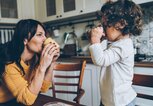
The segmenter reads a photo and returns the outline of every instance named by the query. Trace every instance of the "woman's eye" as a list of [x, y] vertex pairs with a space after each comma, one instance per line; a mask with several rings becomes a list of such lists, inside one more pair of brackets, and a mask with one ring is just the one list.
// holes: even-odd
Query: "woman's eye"
[[37, 34], [37, 36], [42, 36], [42, 34]]

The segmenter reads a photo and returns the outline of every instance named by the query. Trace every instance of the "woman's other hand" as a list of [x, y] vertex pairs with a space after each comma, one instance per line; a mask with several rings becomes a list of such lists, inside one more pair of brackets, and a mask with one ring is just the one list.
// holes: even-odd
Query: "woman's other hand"
[[56, 52], [53, 58], [53, 62], [54, 62], [59, 58], [60, 54], [60, 48], [58, 47], [56, 47]]
[[45, 72], [46, 70], [50, 65], [51, 63], [54, 59], [53, 59], [56, 54], [58, 54], [59, 51], [58, 51], [57, 47], [53, 44], [47, 44], [44, 48], [41, 54], [40, 62], [40, 66]]
[[51, 63], [46, 72], [45, 75], [44, 80], [46, 81], [50, 81], [48, 82], [52, 81], [53, 77], [53, 70], [55, 66], [57, 63], [55, 61]]

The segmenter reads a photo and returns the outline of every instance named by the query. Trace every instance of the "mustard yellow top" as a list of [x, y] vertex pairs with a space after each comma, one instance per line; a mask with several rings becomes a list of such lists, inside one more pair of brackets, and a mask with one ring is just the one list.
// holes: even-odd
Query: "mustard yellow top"
[[[25, 75], [23, 75], [23, 74], [19, 67], [14, 63], [9, 64], [5, 66], [5, 71], [2, 77], [3, 77], [4, 83], [3, 81], [1, 86], [0, 84], [0, 103], [3, 103], [8, 101], [14, 98], [16, 98], [18, 103], [19, 102], [22, 103], [26, 105], [32, 105], [36, 99], [37, 97], [37, 95], [33, 94], [28, 88], [28, 83], [29, 83], [27, 79], [27, 78], [29, 71], [29, 66], [27, 65], [21, 60], [21, 62], [20, 63], [24, 70], [25, 71]], [[51, 86], [51, 82], [45, 81], [43, 81], [42, 88], [41, 87], [41, 92], [46, 92], [49, 88]]]

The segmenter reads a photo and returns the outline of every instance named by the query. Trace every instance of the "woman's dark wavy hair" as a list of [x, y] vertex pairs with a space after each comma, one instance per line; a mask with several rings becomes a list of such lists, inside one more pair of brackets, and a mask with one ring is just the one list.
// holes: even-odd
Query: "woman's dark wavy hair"
[[110, 1], [104, 4], [101, 9], [102, 15], [102, 23], [104, 27], [105, 31], [106, 29], [106, 27], [110, 27], [112, 26], [116, 28], [117, 30], [121, 31], [123, 35], [129, 34], [132, 35], [137, 36], [135, 35], [140, 35], [142, 31], [142, 12], [140, 6], [131, 1], [127, 0], [119, 0], [115, 2]]
[[[23, 68], [20, 63], [21, 58], [20, 58], [22, 53], [24, 49], [24, 40], [27, 39], [30, 41], [33, 36], [35, 35], [37, 28], [38, 25], [40, 25], [44, 30], [46, 33], [46, 30], [43, 25], [43, 24], [38, 21], [31, 19], [24, 19], [26, 20], [22, 20], [17, 23], [13, 37], [11, 41], [4, 44], [1, 44], [0, 47], [0, 75], [2, 75], [5, 69], [5, 65], [15, 62], [20, 69], [21, 69], [23, 74], [24, 74], [24, 72]], [[34, 69], [37, 64], [38, 64], [39, 60], [39, 55], [37, 54], [35, 54], [31, 61], [30, 68], [30, 70]]]

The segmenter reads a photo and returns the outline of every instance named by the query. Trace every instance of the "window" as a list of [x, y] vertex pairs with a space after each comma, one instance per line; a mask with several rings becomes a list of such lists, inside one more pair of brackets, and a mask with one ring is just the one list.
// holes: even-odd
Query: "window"
[[1, 7], [0, 5], [1, 9], [1, 17], [4, 18], [18, 18], [17, 4], [17, 0], [0, 0], [0, 3]]
[[75, 0], [63, 0], [64, 13], [65, 12], [71, 11], [76, 9], [75, 4]]
[[56, 14], [56, 5], [55, 0], [46, 0], [46, 4], [47, 16], [57, 15]]

